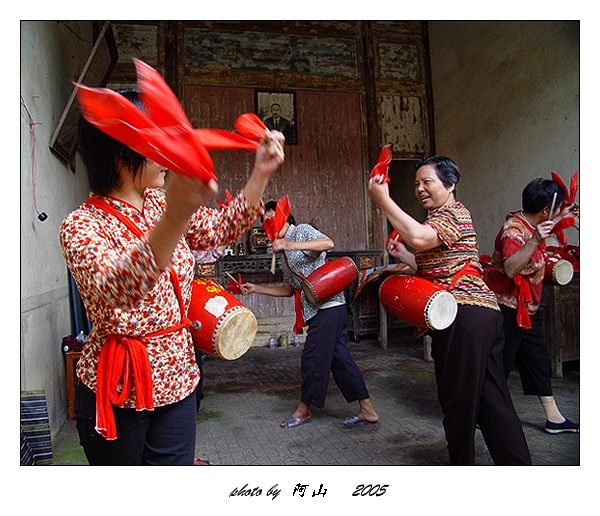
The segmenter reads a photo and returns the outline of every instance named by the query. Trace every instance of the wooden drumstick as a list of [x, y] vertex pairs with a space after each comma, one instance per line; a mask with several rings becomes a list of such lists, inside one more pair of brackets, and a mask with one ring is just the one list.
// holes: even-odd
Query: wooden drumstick
[[550, 210], [548, 215], [548, 219], [546, 220], [550, 220], [554, 209], [557, 196], [557, 195], [556, 191], [553, 196], [553, 198]]

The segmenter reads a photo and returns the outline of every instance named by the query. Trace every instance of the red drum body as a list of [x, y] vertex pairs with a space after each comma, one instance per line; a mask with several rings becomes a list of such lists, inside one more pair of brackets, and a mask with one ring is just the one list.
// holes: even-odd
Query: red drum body
[[227, 360], [234, 360], [240, 357], [248, 350], [255, 338], [257, 327], [257, 320], [253, 313], [236, 298], [225, 290], [219, 283], [211, 279], [195, 279], [192, 286], [192, 300], [188, 312], [188, 317], [192, 322], [192, 336], [195, 347], [208, 354]]
[[445, 329], [453, 323], [457, 312], [457, 304], [453, 295], [442, 288], [427, 280], [420, 277], [395, 275], [387, 278], [382, 282], [379, 291], [380, 300], [386, 309], [401, 320], [418, 327], [439, 330]]
[[544, 283], [547, 284], [563, 286], [567, 284], [572, 280], [574, 271], [573, 265], [567, 260], [561, 259], [553, 256], [549, 256], [546, 261], [544, 279]]
[[341, 292], [359, 278], [359, 273], [358, 268], [353, 260], [348, 257], [342, 257], [327, 262], [313, 272], [306, 278], [302, 282], [302, 288], [308, 300], [314, 304], [324, 301]]

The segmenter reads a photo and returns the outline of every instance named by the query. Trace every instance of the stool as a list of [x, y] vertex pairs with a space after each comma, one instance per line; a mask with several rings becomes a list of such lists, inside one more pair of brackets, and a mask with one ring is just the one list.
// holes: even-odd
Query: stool
[[65, 352], [66, 366], [67, 394], [68, 402], [69, 419], [73, 421], [75, 417], [74, 410], [74, 405], [75, 383], [76, 379], [75, 368], [78, 361], [82, 354], [80, 351], [76, 351]]

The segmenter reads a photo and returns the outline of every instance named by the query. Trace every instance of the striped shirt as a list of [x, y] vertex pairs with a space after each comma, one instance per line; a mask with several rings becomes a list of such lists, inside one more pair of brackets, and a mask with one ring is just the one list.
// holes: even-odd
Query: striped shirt
[[[470, 212], [460, 201], [448, 206], [444, 206], [430, 212], [424, 223], [432, 228], [443, 243], [435, 248], [415, 253], [419, 276], [445, 288], [449, 287], [455, 274], [460, 271], [471, 259], [471, 265], [481, 272], [477, 239]], [[458, 304], [481, 306], [495, 310], [499, 310], [495, 295], [480, 277], [465, 275], [458, 280], [451, 292], [454, 296]]]

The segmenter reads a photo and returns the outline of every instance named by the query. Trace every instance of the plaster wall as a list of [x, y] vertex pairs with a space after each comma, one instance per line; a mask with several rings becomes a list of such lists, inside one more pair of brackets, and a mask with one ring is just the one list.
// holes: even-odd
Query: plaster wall
[[[429, 23], [436, 152], [450, 156], [457, 162], [462, 174], [457, 196], [471, 210], [478, 235], [481, 253], [491, 254], [494, 239], [508, 211], [520, 209], [522, 188], [535, 177], [550, 178], [550, 171], [556, 171], [567, 184], [573, 171], [579, 168], [580, 151], [579, 136], [579, 101], [580, 74], [579, 21], [435, 21]], [[572, 228], [566, 232], [570, 244], [579, 245], [579, 233]]]
[[[21, 141], [20, 184], [20, 390], [45, 390], [51, 429], [54, 434], [67, 417], [65, 366], [60, 345], [62, 337], [71, 333], [70, 308], [66, 266], [60, 250], [58, 234], [60, 224], [64, 216], [87, 197], [87, 182], [81, 173], [74, 174], [49, 150], [49, 142], [72, 90], [71, 81], [82, 67], [91, 48], [92, 34], [92, 22], [22, 21], [20, 33], [20, 91], [22, 102], [20, 114]], [[37, 200], [38, 211], [47, 213], [48, 217], [44, 222], [39, 221], [34, 206], [34, 195]], [[30, 130], [30, 119], [34, 121], [33, 134]]]

